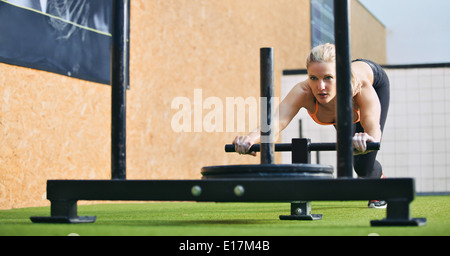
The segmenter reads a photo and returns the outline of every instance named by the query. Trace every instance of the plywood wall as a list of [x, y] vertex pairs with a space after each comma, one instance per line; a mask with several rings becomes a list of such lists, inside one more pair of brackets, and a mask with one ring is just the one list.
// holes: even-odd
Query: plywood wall
[[[203, 104], [207, 98], [214, 97], [225, 105], [228, 97], [259, 98], [259, 48], [272, 46], [275, 50], [275, 93], [279, 96], [282, 70], [305, 68], [305, 58], [310, 48], [310, 17], [309, 0], [254, 0], [250, 1], [234, 0], [132, 0], [131, 5], [131, 50], [130, 54], [131, 78], [131, 89], [127, 91], [127, 179], [199, 179], [202, 166], [213, 165], [259, 163], [259, 157], [242, 156], [224, 153], [224, 144], [231, 143], [236, 135], [248, 132], [249, 126], [245, 132], [232, 131], [210, 132], [203, 130], [194, 133], [195, 120], [202, 121], [213, 110], [201, 105], [202, 113], [194, 116], [194, 94], [202, 99], [195, 104]], [[0, 209], [49, 205], [45, 197], [47, 179], [110, 179], [110, 126], [111, 86], [88, 82], [59, 75], [0, 63], [0, 205]], [[176, 132], [172, 127], [173, 117], [181, 110], [172, 106], [172, 102], [181, 96], [190, 101], [192, 132]], [[248, 115], [259, 115], [249, 111]]]
[[386, 63], [386, 27], [357, 0], [351, 0], [351, 41], [352, 57], [353, 59], [360, 58], [366, 58], [382, 65]]
[[90, 83], [75, 79], [50, 73], [0, 64], [0, 189], [0, 208], [6, 208], [42, 205], [45, 200], [46, 179], [96, 179], [108, 177], [110, 143], [110, 86]]

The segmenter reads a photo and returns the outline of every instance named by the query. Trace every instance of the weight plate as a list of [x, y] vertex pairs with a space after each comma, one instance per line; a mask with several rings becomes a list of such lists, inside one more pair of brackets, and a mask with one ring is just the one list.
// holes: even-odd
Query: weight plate
[[203, 167], [201, 173], [204, 179], [245, 178], [333, 178], [333, 167], [329, 165], [307, 164], [261, 164], [259, 165], [234, 165], [212, 166]]

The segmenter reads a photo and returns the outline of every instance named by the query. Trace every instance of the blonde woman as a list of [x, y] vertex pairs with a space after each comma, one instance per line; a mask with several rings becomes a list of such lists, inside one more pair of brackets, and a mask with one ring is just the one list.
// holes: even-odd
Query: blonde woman
[[[353, 107], [354, 132], [353, 143], [356, 152], [354, 158], [354, 168], [358, 176], [364, 178], [383, 178], [382, 166], [376, 159], [377, 151], [366, 151], [366, 142], [381, 142], [382, 135], [388, 111], [390, 94], [389, 89], [389, 80], [383, 69], [377, 64], [369, 60], [357, 59], [351, 63], [352, 75]], [[324, 44], [313, 48], [307, 58], [307, 65], [308, 79], [297, 84], [280, 103], [277, 113], [275, 128], [276, 136], [286, 127], [301, 108], [305, 108], [313, 120], [321, 125], [336, 125], [336, 71], [335, 48], [333, 44]], [[255, 152], [248, 152], [250, 147], [260, 141], [260, 131], [258, 129], [245, 136], [237, 136], [233, 142], [237, 153], [257, 155]], [[372, 208], [386, 208], [386, 201], [370, 200], [368, 206]]]

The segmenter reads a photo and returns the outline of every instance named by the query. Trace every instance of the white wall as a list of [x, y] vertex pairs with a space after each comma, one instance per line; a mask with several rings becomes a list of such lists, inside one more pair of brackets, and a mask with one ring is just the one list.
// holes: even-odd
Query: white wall
[[[400, 68], [385, 68], [391, 83], [391, 99], [389, 112], [383, 136], [382, 146], [377, 158], [382, 165], [384, 174], [388, 177], [415, 177], [416, 192], [450, 192], [450, 127], [450, 87], [450, 67], [426, 68]], [[294, 138], [299, 136], [299, 118], [302, 118], [303, 137], [311, 138], [312, 142], [336, 142], [336, 133], [333, 126], [322, 126], [314, 123], [303, 108], [287, 128], [282, 132], [282, 142], [290, 142]], [[306, 79], [306, 75], [284, 75], [282, 79], [282, 98], [298, 82]], [[336, 166], [336, 152], [320, 152], [320, 163]], [[290, 153], [282, 153], [282, 163], [290, 163]], [[312, 157], [312, 163], [317, 163], [313, 152]]]

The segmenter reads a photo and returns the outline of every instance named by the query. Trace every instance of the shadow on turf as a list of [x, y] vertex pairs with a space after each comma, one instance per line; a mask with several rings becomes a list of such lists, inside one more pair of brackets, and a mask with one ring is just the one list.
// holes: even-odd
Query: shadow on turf
[[204, 225], [242, 225], [265, 224], [269, 224], [273, 222], [272, 220], [262, 220], [235, 219], [231, 220], [128, 220], [106, 221], [97, 221], [97, 224], [102, 225], [117, 225], [138, 226], [181, 226]]

